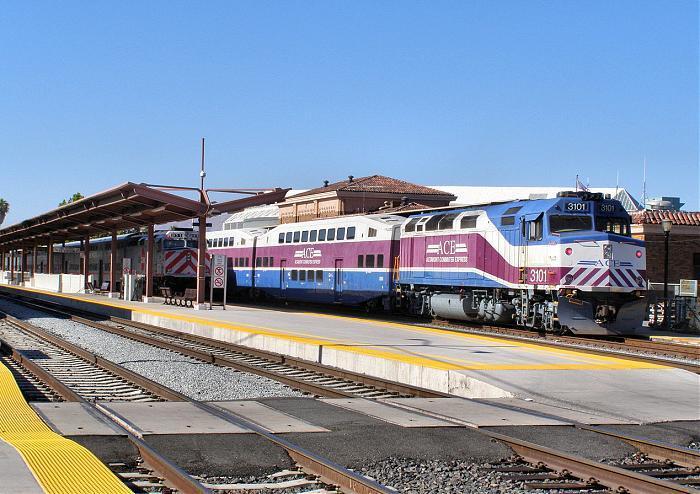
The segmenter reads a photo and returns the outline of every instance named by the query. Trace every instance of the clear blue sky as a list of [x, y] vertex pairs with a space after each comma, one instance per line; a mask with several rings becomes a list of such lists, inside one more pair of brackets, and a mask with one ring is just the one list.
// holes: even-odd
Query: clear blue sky
[[571, 185], [577, 172], [594, 186], [614, 186], [618, 169], [622, 184], [640, 196], [643, 156], [648, 160], [648, 195], [677, 195], [690, 204], [685, 209], [698, 209], [698, 4], [697, 0], [650, 1], [343, 1], [321, 1], [211, 2], [40, 2], [5, 1], [0, 8], [0, 195], [13, 205], [5, 226], [52, 208], [71, 192], [93, 193], [127, 180], [197, 185], [200, 136], [207, 137], [209, 186], [287, 186], [302, 189], [347, 176], [380, 173], [426, 184], [479, 185]]

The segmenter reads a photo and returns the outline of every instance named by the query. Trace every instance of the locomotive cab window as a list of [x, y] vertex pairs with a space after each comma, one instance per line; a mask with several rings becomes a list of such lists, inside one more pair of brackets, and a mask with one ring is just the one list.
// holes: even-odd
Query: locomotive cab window
[[606, 217], [600, 217], [596, 217], [596, 230], [598, 231], [617, 234], [619, 235], [630, 236], [630, 224], [626, 218]]
[[550, 233], [562, 233], [578, 231], [587, 231], [592, 230], [592, 219], [590, 216], [574, 215], [553, 215], [549, 217]]
[[527, 230], [527, 239], [535, 241], [542, 240], [543, 230], [543, 217], [540, 215], [536, 220], [526, 222]]
[[510, 226], [515, 224], [515, 217], [513, 216], [502, 216], [501, 219], [501, 226]]

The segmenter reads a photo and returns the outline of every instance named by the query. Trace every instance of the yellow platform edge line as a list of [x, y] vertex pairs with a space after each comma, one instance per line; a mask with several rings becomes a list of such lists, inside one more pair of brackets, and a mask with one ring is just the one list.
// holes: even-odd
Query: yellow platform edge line
[[65, 494], [84, 493], [107, 494], [127, 494], [132, 492], [100, 461], [87, 449], [74, 442], [52, 431], [40, 418], [25, 400], [12, 374], [4, 364], [0, 363], [0, 438], [16, 449], [46, 494]]
[[[466, 365], [447, 362], [439, 358], [405, 354], [369, 348], [360, 342], [341, 342], [316, 336], [310, 337], [294, 335], [272, 328], [231, 323], [219, 320], [206, 319], [202, 317], [174, 314], [98, 300], [80, 298], [70, 294], [56, 293], [32, 288], [7, 285], [0, 285], [14, 290], [33, 292], [50, 296], [127, 311], [207, 326], [278, 338], [306, 344], [319, 345], [329, 348], [442, 370], [555, 370], [548, 364], [496, 364]], [[582, 361], [582, 363], [560, 364], [558, 370], [619, 370], [642, 369], [673, 369], [666, 365], [640, 361], [619, 356], [605, 356], [564, 348], [560, 349], [534, 343], [508, 340], [508, 344], [534, 351], [558, 354]], [[350, 316], [310, 313], [309, 312], [295, 312], [290, 314], [330, 318], [346, 319], [379, 326], [384, 325], [417, 332], [466, 339], [486, 341], [502, 344], [505, 340], [489, 336], [455, 332], [421, 326], [381, 321], [373, 321]]]

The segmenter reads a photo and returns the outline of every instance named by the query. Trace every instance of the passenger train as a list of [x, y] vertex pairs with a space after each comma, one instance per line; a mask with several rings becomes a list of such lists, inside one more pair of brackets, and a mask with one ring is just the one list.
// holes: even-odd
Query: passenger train
[[556, 198], [514, 201], [461, 208], [445, 208], [404, 216], [383, 213], [329, 218], [262, 229], [226, 230], [207, 234], [208, 252], [228, 255], [232, 290], [279, 299], [361, 306], [450, 319], [514, 324], [544, 331], [606, 335], [629, 334], [642, 325], [646, 308], [646, 266], [644, 242], [630, 237], [630, 217], [618, 201], [587, 192], [561, 192]]
[[[196, 280], [198, 232], [173, 230], [171, 231], [158, 231], [154, 233], [154, 286], [171, 286], [177, 288], [188, 286]], [[121, 274], [124, 268], [123, 258], [129, 258], [132, 266], [128, 270], [130, 274], [145, 274], [147, 234], [143, 233], [117, 235], [117, 272]], [[103, 237], [90, 240], [90, 256], [89, 271], [98, 287], [105, 281], [109, 281], [111, 245], [111, 237]], [[77, 241], [54, 246], [54, 272], [81, 273], [82, 243]], [[47, 261], [45, 250], [40, 250], [37, 257], [38, 268], [41, 272]]]

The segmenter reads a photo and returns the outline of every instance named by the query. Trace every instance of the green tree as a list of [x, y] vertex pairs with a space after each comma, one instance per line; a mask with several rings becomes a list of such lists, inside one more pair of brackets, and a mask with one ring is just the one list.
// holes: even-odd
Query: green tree
[[85, 197], [79, 192], [73, 194], [70, 198], [66, 200], [66, 199], [62, 200], [58, 205], [60, 207], [77, 201]]
[[10, 206], [8, 202], [1, 198], [0, 199], [0, 224], [2, 224], [5, 218], [5, 217], [9, 210], [9, 206]]

